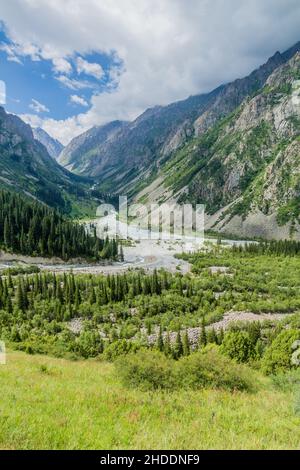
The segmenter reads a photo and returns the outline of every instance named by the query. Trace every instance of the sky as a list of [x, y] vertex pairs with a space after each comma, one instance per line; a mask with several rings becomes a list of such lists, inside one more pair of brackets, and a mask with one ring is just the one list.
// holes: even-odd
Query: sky
[[116, 119], [133, 120], [147, 108], [183, 99], [191, 95], [208, 92], [221, 84], [246, 75], [262, 64], [278, 50], [282, 52], [300, 40], [300, 0], [8, 0], [0, 0], [0, 80], [6, 84], [6, 110], [17, 114], [33, 126], [39, 126], [66, 145], [75, 136], [96, 125], [100, 125]]

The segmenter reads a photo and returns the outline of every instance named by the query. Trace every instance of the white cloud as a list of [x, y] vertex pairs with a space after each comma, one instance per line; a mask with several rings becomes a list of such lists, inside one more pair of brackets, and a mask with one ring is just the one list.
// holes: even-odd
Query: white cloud
[[90, 128], [90, 126], [84, 119], [85, 115], [81, 114], [77, 116], [69, 118], [63, 121], [58, 121], [54, 119], [48, 118], [41, 118], [40, 116], [32, 114], [23, 114], [19, 116], [22, 119], [32, 127], [40, 127], [44, 129], [49, 135], [55, 138], [64, 144], [68, 143], [72, 137], [76, 136]]
[[[245, 75], [261, 64], [277, 50], [284, 50], [299, 40], [300, 0], [198, 0], [111, 0], [70, 0], [66, 3], [59, 0], [1, 0], [1, 17], [7, 25], [10, 37], [19, 44], [34, 45], [32, 52], [51, 59], [72, 57], [76, 50], [81, 56], [93, 51], [102, 51], [108, 54], [115, 53], [122, 61], [122, 74], [117, 66], [112, 68], [111, 76], [114, 80], [111, 89], [92, 98], [90, 110], [64, 121], [45, 120], [45, 126], [64, 142], [89, 127], [115, 119], [132, 119], [148, 107], [158, 104], [163, 105], [196, 93], [207, 92], [220, 84]], [[84, 81], [73, 80], [64, 73], [56, 78], [72, 90], [84, 89]]]
[[78, 105], [85, 106], [85, 107], [89, 106], [89, 104], [84, 98], [77, 95], [71, 95], [70, 98], [70, 102], [75, 104]]
[[78, 57], [76, 61], [77, 67], [77, 71], [79, 74], [84, 73], [84, 74], [92, 76], [98, 79], [102, 78], [104, 74], [104, 72], [100, 64], [95, 63], [91, 63], [85, 60], [81, 57]]
[[22, 61], [21, 60], [18, 56], [13, 45], [6, 44], [2, 43], [1, 45], [0, 43], [0, 50], [4, 51], [7, 55], [7, 60], [9, 61], [18, 63], [22, 65]]
[[0, 50], [6, 52], [7, 56], [7, 60], [16, 62], [23, 65], [21, 58], [26, 56], [30, 57], [32, 61], [37, 61], [41, 60], [40, 52], [38, 47], [30, 43], [26, 42], [22, 45], [17, 43], [13, 43], [9, 44], [5, 43], [0, 44]]
[[72, 79], [64, 75], [59, 75], [55, 77], [55, 78], [64, 85], [68, 88], [73, 90], [77, 90], [90, 88], [91, 89], [95, 88], [95, 86], [89, 82], [87, 81], [82, 80]]
[[68, 74], [72, 72], [72, 67], [71, 65], [66, 59], [62, 58], [54, 58], [53, 61], [53, 67], [55, 72], [63, 73]]
[[45, 106], [45, 105], [41, 103], [37, 100], [32, 98], [30, 106], [28, 107], [37, 113], [47, 113], [51, 111]]

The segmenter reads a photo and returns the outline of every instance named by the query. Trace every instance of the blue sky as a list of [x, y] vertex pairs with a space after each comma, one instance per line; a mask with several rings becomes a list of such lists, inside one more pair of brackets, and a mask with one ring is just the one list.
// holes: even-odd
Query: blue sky
[[63, 120], [76, 115], [80, 112], [89, 110], [91, 106], [91, 99], [93, 95], [98, 95], [108, 90], [112, 91], [116, 85], [111, 79], [109, 73], [112, 66], [118, 63], [114, 54], [109, 55], [97, 52], [92, 52], [85, 54], [74, 53], [63, 59], [70, 65], [62, 64], [67, 67], [65, 73], [55, 69], [53, 61], [38, 55], [33, 56], [27, 55], [12, 41], [6, 35], [4, 25], [0, 25], [0, 79], [6, 83], [6, 109], [10, 112], [21, 115], [30, 113], [57, 120]]
[[6, 29], [0, 33], [0, 79], [6, 82], [8, 99], [6, 107], [33, 126], [39, 126], [66, 145], [74, 137], [94, 126], [117, 120], [133, 120], [147, 109], [156, 105], [163, 105], [186, 98], [191, 95], [209, 92], [219, 85], [247, 75], [262, 64], [277, 51], [284, 51], [300, 40], [300, 0], [168, 0], [0, 0], [0, 20]]

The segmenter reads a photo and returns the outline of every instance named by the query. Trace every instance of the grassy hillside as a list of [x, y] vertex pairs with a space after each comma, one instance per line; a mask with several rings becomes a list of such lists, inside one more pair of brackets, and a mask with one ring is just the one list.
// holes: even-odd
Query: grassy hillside
[[1, 401], [0, 412], [1, 427], [0, 449], [88, 449], [92, 448], [103, 449], [240, 449], [298, 449], [300, 444], [300, 418], [295, 412], [295, 396], [292, 390], [281, 391], [275, 388], [270, 379], [255, 374], [259, 388], [257, 393], [232, 393], [214, 390], [167, 392], [145, 392], [128, 390], [122, 386], [115, 374], [113, 365], [96, 361], [73, 362], [39, 356], [31, 356], [23, 353], [9, 352], [7, 366], [0, 366]]

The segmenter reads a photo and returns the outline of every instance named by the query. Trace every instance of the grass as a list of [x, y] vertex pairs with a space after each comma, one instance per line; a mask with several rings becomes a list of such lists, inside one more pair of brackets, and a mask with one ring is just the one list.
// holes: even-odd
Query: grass
[[300, 418], [295, 412], [295, 397], [293, 391], [277, 390], [270, 380], [256, 373], [259, 391], [251, 394], [238, 392], [232, 393], [214, 390], [165, 392], [144, 392], [124, 388], [117, 377], [112, 364], [93, 361], [73, 362], [41, 356], [32, 356], [17, 352], [8, 352], [7, 366], [0, 366], [0, 380], [1, 392], [0, 415], [1, 424], [0, 449], [298, 449], [300, 444]]

